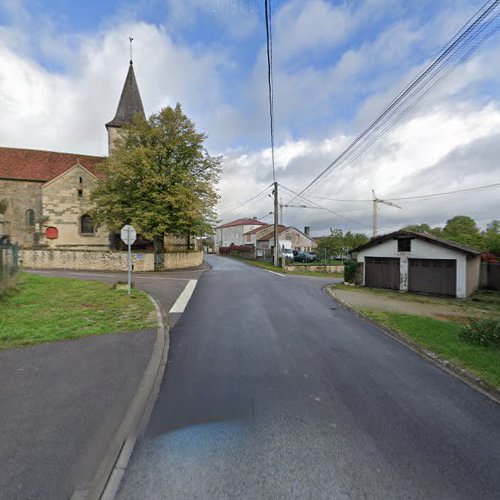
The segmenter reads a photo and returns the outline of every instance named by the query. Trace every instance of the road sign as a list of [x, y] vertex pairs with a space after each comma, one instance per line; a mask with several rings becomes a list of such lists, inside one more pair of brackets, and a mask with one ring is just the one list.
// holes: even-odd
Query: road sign
[[128, 295], [131, 296], [131, 279], [132, 263], [131, 246], [136, 240], [137, 234], [135, 229], [130, 225], [125, 225], [121, 230], [121, 239], [128, 247]]
[[132, 245], [136, 240], [137, 234], [135, 229], [130, 225], [125, 225], [121, 230], [121, 239], [124, 243], [128, 245]]

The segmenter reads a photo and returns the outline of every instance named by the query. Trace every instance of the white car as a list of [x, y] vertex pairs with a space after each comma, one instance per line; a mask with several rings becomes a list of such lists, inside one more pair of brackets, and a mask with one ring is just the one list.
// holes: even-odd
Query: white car
[[281, 256], [287, 260], [293, 260], [294, 257], [292, 249], [282, 249], [281, 252]]

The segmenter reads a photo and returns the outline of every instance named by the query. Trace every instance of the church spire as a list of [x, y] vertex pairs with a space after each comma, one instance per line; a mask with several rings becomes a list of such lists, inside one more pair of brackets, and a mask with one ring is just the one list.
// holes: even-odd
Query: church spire
[[125, 125], [132, 122], [135, 115], [138, 114], [145, 118], [144, 110], [139, 90], [135, 76], [133, 66], [133, 62], [131, 59], [130, 62], [129, 67], [115, 116], [111, 121], [106, 124], [106, 128], [108, 132], [108, 141], [109, 151], [110, 153], [115, 139], [119, 133], [119, 129]]

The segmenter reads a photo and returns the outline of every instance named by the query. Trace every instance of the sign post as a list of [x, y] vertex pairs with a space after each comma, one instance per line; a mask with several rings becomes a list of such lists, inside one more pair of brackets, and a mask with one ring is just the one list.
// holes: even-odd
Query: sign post
[[122, 240], [128, 247], [128, 295], [131, 296], [131, 272], [132, 268], [131, 249], [131, 245], [135, 242], [137, 235], [136, 230], [130, 225], [126, 225], [122, 227], [120, 235]]

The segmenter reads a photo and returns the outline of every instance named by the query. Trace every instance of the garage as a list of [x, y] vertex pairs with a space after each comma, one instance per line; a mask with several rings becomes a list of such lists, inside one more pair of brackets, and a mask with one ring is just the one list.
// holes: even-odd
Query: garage
[[385, 288], [399, 290], [400, 288], [400, 258], [369, 257], [365, 257], [365, 262], [366, 267], [365, 276], [365, 282], [366, 286], [380, 288]]
[[409, 258], [408, 287], [409, 291], [428, 293], [440, 295], [447, 295], [456, 296], [456, 260], [448, 259], [413, 259]]
[[354, 278], [356, 284], [372, 287], [431, 294], [465, 298], [478, 289], [480, 282], [480, 252], [455, 242], [444, 240], [433, 235], [404, 230], [400, 230], [387, 234], [378, 236], [350, 252], [357, 261], [359, 271]]

